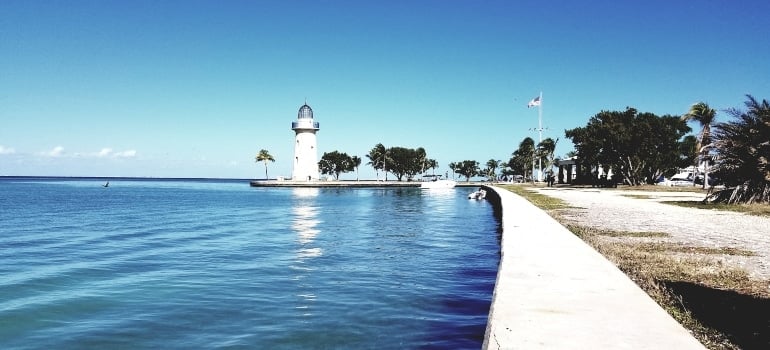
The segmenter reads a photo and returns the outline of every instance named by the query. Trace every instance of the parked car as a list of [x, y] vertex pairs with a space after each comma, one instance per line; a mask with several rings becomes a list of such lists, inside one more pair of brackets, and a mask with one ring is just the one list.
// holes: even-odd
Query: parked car
[[691, 172], [682, 172], [684, 173], [679, 173], [673, 176], [669, 179], [664, 178], [656, 184], [658, 185], [669, 186], [693, 186], [693, 176]]

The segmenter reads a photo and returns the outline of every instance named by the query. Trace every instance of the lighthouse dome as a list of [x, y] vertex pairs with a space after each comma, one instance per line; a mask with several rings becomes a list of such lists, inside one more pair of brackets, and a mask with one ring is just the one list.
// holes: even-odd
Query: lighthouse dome
[[311, 108], [306, 104], [305, 104], [299, 109], [298, 114], [298, 119], [313, 119], [313, 112]]

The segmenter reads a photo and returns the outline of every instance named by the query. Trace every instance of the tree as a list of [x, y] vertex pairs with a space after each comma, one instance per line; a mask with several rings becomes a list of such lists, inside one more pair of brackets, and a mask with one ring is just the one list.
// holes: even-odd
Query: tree
[[425, 149], [421, 147], [418, 147], [415, 151], [415, 166], [419, 166], [419, 171], [418, 169], [417, 174], [422, 173], [424, 173], [426, 169], [428, 169], [427, 159], [427, 155]]
[[558, 137], [555, 141], [551, 138], [546, 138], [541, 141], [537, 146], [537, 156], [539, 157], [540, 163], [544, 165], [543, 168], [546, 172], [551, 172], [554, 164], [554, 154], [556, 146], [558, 142]]
[[509, 160], [508, 165], [515, 174], [521, 174], [526, 178], [530, 178], [532, 171], [535, 158], [535, 141], [530, 137], [526, 137], [521, 141], [517, 150], [512, 153], [512, 158]]
[[699, 102], [691, 106], [687, 114], [683, 115], [682, 118], [685, 122], [691, 121], [695, 121], [702, 127], [697, 137], [696, 154], [700, 162], [704, 169], [704, 175], [703, 188], [707, 188], [708, 184], [709, 153], [711, 146], [711, 128], [716, 116], [716, 111], [710, 107], [706, 102]]
[[436, 176], [435, 175], [435, 169], [438, 168], [439, 164], [435, 159], [427, 159], [426, 162], [426, 169], [431, 169], [432, 171], [432, 175]]
[[503, 165], [503, 161], [493, 159], [489, 159], [486, 163], [485, 174], [487, 177], [489, 181], [496, 181], [497, 179], [497, 169]]
[[680, 139], [691, 130], [679, 117], [667, 115], [660, 117], [651, 113], [638, 113], [636, 109], [628, 108], [624, 111], [602, 111], [591, 118], [586, 126], [565, 131], [565, 135], [573, 141], [577, 153], [584, 163], [612, 170], [614, 176], [620, 176], [627, 185], [639, 185], [643, 183], [654, 183], [662, 174], [675, 168], [680, 158]]
[[400, 147], [392, 147], [387, 149], [388, 161], [390, 171], [397, 177], [398, 181], [402, 181], [405, 175], [409, 181], [416, 175], [423, 172], [425, 161], [425, 151], [422, 147], [415, 149]]
[[736, 203], [759, 203], [770, 204], [770, 105], [767, 100], [758, 101], [750, 95], [746, 95], [747, 99], [745, 105], [748, 110], [728, 109], [728, 113], [733, 119], [729, 121], [715, 124], [712, 138], [717, 155], [715, 165], [716, 173], [725, 183], [725, 189], [715, 192], [709, 199], [717, 202]]
[[352, 156], [351, 159], [356, 172], [356, 181], [359, 181], [359, 166], [361, 165], [362, 161], [362, 160], [360, 157], [356, 156]]
[[323, 174], [333, 175], [337, 181], [341, 173], [346, 172], [353, 171], [355, 167], [352, 158], [345, 153], [341, 153], [337, 151], [325, 152], [318, 164], [319, 168]]
[[[370, 161], [366, 164], [372, 166], [376, 171], [378, 181], [379, 179], [379, 170], [384, 170], [386, 153], [386, 149], [384, 145], [379, 143], [374, 146], [366, 156]], [[386, 180], [387, 178], [387, 172], [386, 174]]]
[[[698, 141], [696, 137], [692, 135], [687, 135], [681, 140], [679, 148], [680, 158], [677, 163], [677, 168], [681, 169], [693, 165], [696, 160], [697, 152], [697, 145]], [[672, 171], [664, 175], [668, 176], [672, 175], [676, 172]]]
[[479, 163], [476, 161], [469, 160], [465, 160], [460, 162], [456, 172], [461, 175], [466, 177], [466, 182], [469, 182], [471, 177], [475, 176], [479, 174]]
[[265, 179], [268, 179], [267, 164], [268, 161], [273, 162], [275, 161], [274, 157], [266, 150], [265, 149], [261, 149], [255, 158], [255, 162], [260, 162], [260, 161], [264, 162], [265, 170]]
[[459, 168], [458, 164], [454, 162], [450, 162], [448, 165], [448, 166], [452, 171], [452, 175], [453, 181], [455, 178], [454, 174], [455, 174]]

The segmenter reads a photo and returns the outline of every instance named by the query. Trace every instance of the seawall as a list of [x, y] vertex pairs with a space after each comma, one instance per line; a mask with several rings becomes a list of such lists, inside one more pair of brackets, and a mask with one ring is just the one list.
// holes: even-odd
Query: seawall
[[492, 186], [485, 186], [487, 197], [501, 217], [502, 228], [501, 259], [482, 349], [705, 349], [701, 344], [618, 268], [547, 214], [523, 198], [507, 190]]

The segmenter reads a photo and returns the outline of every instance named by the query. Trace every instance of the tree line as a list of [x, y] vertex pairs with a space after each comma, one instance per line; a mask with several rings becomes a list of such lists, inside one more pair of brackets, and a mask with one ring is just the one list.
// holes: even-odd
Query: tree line
[[[369, 161], [365, 164], [371, 166], [376, 172], [378, 180], [380, 176], [380, 172], [384, 172], [384, 179], [388, 181], [388, 174], [392, 174], [397, 181], [413, 181], [417, 175], [423, 174], [440, 177], [441, 173], [436, 176], [435, 171], [439, 166], [438, 161], [427, 156], [427, 152], [423, 147], [411, 148], [397, 146], [387, 148], [379, 142], [369, 152], [366, 156]], [[340, 176], [345, 173], [356, 171], [356, 180], [358, 180], [358, 172], [363, 160], [357, 156], [351, 156], [346, 153], [335, 150], [323, 154], [318, 163], [320, 174], [333, 176], [338, 181]], [[480, 168], [480, 162], [473, 160], [466, 160], [448, 163], [448, 167], [452, 170], [452, 174], [459, 174], [467, 181], [476, 176], [482, 176], [492, 181], [498, 179], [498, 169], [502, 169], [507, 164], [497, 160], [491, 159], [486, 162], [486, 168]], [[265, 169], [265, 179], [268, 179], [268, 162], [274, 162], [275, 158], [266, 149], [261, 149], [255, 157], [255, 161], [264, 163]], [[430, 171], [431, 175], [426, 174]]]
[[[703, 187], [709, 185], [710, 172], [725, 185], [709, 195], [708, 200], [730, 203], [761, 203], [770, 204], [770, 105], [767, 100], [759, 101], [750, 95], [746, 95], [745, 109], [731, 108], [724, 110], [730, 119], [723, 122], [715, 122], [716, 111], [704, 102], [695, 103], [683, 116], [658, 116], [651, 113], [641, 113], [632, 107], [622, 111], [602, 111], [590, 118], [586, 126], [565, 130], [565, 136], [573, 141], [575, 153], [584, 164], [611, 169], [627, 185], [653, 184], [662, 176], [670, 176], [680, 169], [692, 166], [704, 168]], [[693, 130], [687, 125], [688, 121], [698, 122], [700, 129], [696, 136], [687, 134]]]
[[[713, 192], [709, 198], [715, 201], [734, 203], [770, 203], [770, 105], [767, 100], [760, 101], [747, 94], [746, 110], [734, 108], [724, 110], [732, 119], [719, 123], [715, 122], [716, 111], [704, 102], [695, 103], [683, 116], [667, 115], [660, 116], [628, 107], [622, 111], [601, 111], [590, 118], [585, 126], [565, 130], [565, 137], [572, 140], [575, 149], [566, 156], [577, 156], [583, 164], [596, 168], [611, 169], [618, 181], [630, 185], [652, 184], [663, 176], [670, 176], [680, 169], [693, 165], [702, 165], [705, 170], [703, 186], [709, 185], [709, 174], [719, 178], [726, 187]], [[549, 172], [559, 160], [553, 156], [559, 139], [547, 138], [536, 144], [531, 137], [522, 140], [507, 162], [490, 158], [481, 169], [479, 161], [469, 160], [448, 163], [453, 175], [458, 174], [468, 181], [474, 176], [482, 176], [491, 181], [507, 176], [516, 175], [532, 178], [537, 167]], [[387, 147], [378, 142], [366, 156], [368, 165], [375, 169], [378, 180], [382, 170], [386, 180], [389, 173], [394, 175], [398, 181], [412, 181], [415, 176], [431, 171], [434, 176], [439, 165], [437, 161], [428, 157], [425, 148]], [[363, 162], [361, 158], [337, 151], [324, 153], [318, 164], [320, 172], [338, 179], [341, 174], [357, 170]], [[264, 148], [255, 158], [257, 162], [264, 162], [266, 179], [268, 162], [276, 161]], [[693, 130], [687, 125], [688, 120], [696, 122], [701, 126], [697, 136], [688, 134]]]

